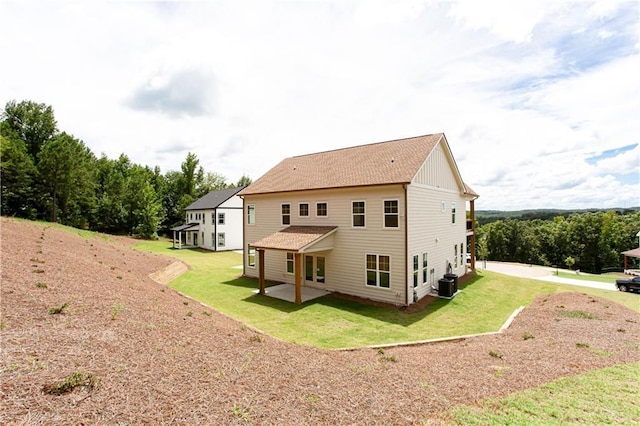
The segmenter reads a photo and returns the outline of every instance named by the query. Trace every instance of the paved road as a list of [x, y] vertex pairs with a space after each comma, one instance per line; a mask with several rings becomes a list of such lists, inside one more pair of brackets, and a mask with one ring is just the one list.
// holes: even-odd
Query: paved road
[[508, 275], [541, 280], [545, 281], [578, 286], [589, 287], [607, 290], [617, 291], [612, 278], [612, 283], [605, 283], [560, 277], [555, 275], [556, 268], [540, 266], [536, 266], [504, 262], [483, 262], [481, 261], [476, 263], [479, 269], [484, 269]]

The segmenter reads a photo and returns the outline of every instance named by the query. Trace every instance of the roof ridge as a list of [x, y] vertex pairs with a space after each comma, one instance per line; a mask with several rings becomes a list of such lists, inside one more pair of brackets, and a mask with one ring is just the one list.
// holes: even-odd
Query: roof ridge
[[320, 151], [306, 154], [295, 155], [287, 158], [292, 159], [311, 156], [321, 154], [325, 154], [334, 152], [343, 151], [365, 147], [384, 144], [389, 143], [413, 139], [417, 139], [427, 137], [431, 137], [437, 135], [444, 135], [443, 131], [438, 133], [434, 133], [416, 136], [395, 139], [384, 141], [373, 142], [359, 145], [332, 149], [324, 151]]

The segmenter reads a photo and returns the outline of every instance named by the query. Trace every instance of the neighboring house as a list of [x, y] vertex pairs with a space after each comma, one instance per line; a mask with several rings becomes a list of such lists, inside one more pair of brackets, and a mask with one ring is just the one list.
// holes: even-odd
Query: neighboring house
[[[296, 284], [296, 302], [300, 302], [301, 286], [309, 286], [399, 305], [408, 305], [438, 290], [439, 279], [447, 273], [462, 275], [467, 274], [466, 253], [470, 247], [470, 269], [475, 268], [475, 247], [473, 223], [474, 200], [479, 196], [463, 182], [444, 134], [435, 134], [287, 158], [239, 193], [244, 200], [244, 275], [259, 279], [260, 291], [264, 294], [265, 280]], [[466, 204], [470, 207], [470, 226], [466, 217]]]
[[214, 191], [208, 193], [185, 208], [185, 218], [186, 224], [171, 229], [173, 233], [173, 248], [197, 247], [215, 251], [232, 250], [241, 250], [243, 246], [243, 201], [237, 194], [245, 187], [238, 187]]

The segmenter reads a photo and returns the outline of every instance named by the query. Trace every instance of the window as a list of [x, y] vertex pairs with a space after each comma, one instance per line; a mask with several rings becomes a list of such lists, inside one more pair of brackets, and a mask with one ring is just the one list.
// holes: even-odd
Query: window
[[[206, 224], [206, 213], [205, 215], [203, 212], [202, 217], [203, 224]], [[204, 241], [204, 236], [203, 239]]]
[[291, 220], [290, 222], [291, 211], [290, 204], [282, 204], [281, 207], [281, 215], [282, 225], [290, 225]]
[[463, 243], [461, 243], [460, 246], [460, 253], [459, 251], [460, 259], [460, 264], [461, 266], [464, 265], [464, 256], [463, 247]]
[[211, 246], [214, 246], [215, 244], [215, 235], [212, 231], [211, 236]]
[[255, 205], [248, 205], [247, 208], [247, 224], [252, 225], [256, 224], [255, 223]]
[[321, 217], [326, 217], [328, 214], [328, 206], [326, 202], [320, 202], [316, 203], [316, 216]]
[[414, 288], [418, 286], [418, 282], [419, 264], [419, 256], [414, 254], [413, 259], [413, 286]]
[[397, 228], [399, 225], [398, 200], [384, 200], [384, 228]]
[[249, 244], [247, 254], [248, 252], [248, 266], [250, 267], [254, 267], [256, 266], [255, 255], [255, 248], [250, 245]]
[[214, 224], [215, 222], [215, 213], [211, 213], [211, 223]]
[[314, 260], [313, 256], [307, 255], [305, 257], [305, 280], [308, 281], [313, 281], [314, 271], [313, 269], [314, 265]]
[[294, 273], [294, 253], [287, 253], [286, 265], [287, 269], [287, 273], [292, 274]]
[[454, 245], [454, 267], [457, 268], [458, 266], [458, 249], [457, 245]]
[[218, 234], [218, 247], [225, 247], [225, 233], [223, 232], [219, 233]]
[[302, 217], [308, 217], [309, 215], [309, 204], [307, 203], [300, 203], [299, 206], [299, 216]]
[[203, 246], [205, 243], [205, 234], [203, 230], [201, 233], [201, 239]]
[[369, 286], [373, 286], [386, 288], [390, 288], [390, 260], [389, 256], [381, 255], [376, 255], [366, 254], [366, 284]]
[[225, 213], [218, 213], [218, 224], [220, 225], [224, 225], [225, 223]]
[[188, 220], [193, 220], [193, 213], [190, 213], [190, 219]]
[[325, 281], [325, 258], [320, 256], [319, 255], [316, 259], [316, 281], [319, 283], [324, 283]]
[[445, 201], [442, 201], [441, 204], [441, 212], [445, 212], [446, 210], [446, 205]]
[[427, 253], [423, 253], [422, 256], [422, 281], [424, 285], [428, 282], [427, 278], [428, 266], [428, 257]]
[[451, 203], [452, 212], [451, 215], [452, 215], [451, 218], [452, 222], [450, 223], [455, 224], [456, 222], [456, 205], [455, 203]]
[[353, 227], [365, 227], [365, 201], [353, 201], [352, 204]]

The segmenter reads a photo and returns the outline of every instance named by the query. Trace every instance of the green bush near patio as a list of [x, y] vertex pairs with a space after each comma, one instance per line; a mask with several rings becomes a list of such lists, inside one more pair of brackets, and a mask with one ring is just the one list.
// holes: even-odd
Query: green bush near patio
[[324, 348], [342, 348], [422, 340], [497, 331], [517, 308], [530, 304], [537, 295], [568, 291], [580, 292], [607, 298], [640, 312], [637, 295], [582, 287], [570, 286], [508, 276], [486, 271], [478, 271], [475, 278], [460, 286], [463, 291], [451, 300], [437, 299], [420, 312], [406, 313], [401, 310], [370, 305], [329, 295], [299, 305], [257, 294], [258, 280], [242, 277], [242, 255], [235, 252], [212, 252], [201, 250], [175, 250], [165, 241], [136, 243], [135, 249], [172, 256], [188, 264], [192, 269], [170, 283], [170, 287], [244, 323], [283, 340], [299, 344]]

